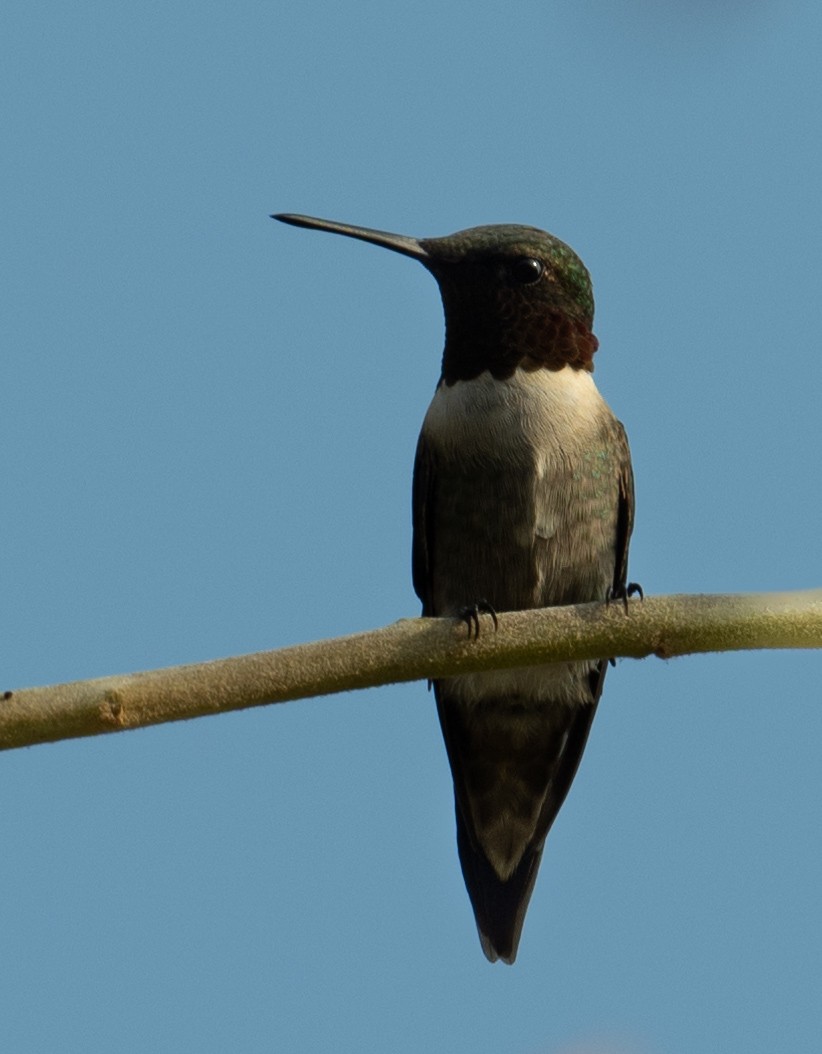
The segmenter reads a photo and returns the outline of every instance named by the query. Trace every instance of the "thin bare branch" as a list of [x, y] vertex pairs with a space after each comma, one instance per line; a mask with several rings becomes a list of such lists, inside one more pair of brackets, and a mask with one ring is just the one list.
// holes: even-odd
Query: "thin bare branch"
[[0, 750], [51, 741], [99, 734], [395, 682], [440, 677], [461, 672], [609, 656], [641, 658], [652, 654], [665, 658], [701, 652], [772, 648], [822, 648], [822, 589], [789, 593], [661, 596], [607, 606], [602, 603], [501, 614], [497, 633], [489, 616], [482, 616], [479, 640], [467, 640], [465, 624], [453, 619], [404, 619], [387, 627], [350, 636], [210, 662], [0, 694]]

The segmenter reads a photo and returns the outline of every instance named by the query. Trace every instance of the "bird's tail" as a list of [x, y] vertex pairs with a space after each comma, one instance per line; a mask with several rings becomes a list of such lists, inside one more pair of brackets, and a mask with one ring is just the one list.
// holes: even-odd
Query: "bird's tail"
[[535, 882], [542, 853], [542, 847], [528, 849], [509, 878], [503, 882], [482, 851], [473, 845], [464, 819], [457, 804], [457, 844], [463, 875], [474, 913], [481, 945], [486, 958], [492, 963], [501, 960], [509, 965], [514, 963], [525, 917]]
[[435, 684], [439, 712], [454, 782], [458, 850], [465, 881], [475, 916], [483, 951], [489, 960], [513, 963], [548, 832], [565, 799], [582, 756], [596, 708], [594, 689], [601, 687], [602, 669], [598, 666], [590, 703], [573, 705], [548, 700], [535, 706], [513, 699], [483, 700], [482, 704], [466, 705], [448, 696], [441, 682]]

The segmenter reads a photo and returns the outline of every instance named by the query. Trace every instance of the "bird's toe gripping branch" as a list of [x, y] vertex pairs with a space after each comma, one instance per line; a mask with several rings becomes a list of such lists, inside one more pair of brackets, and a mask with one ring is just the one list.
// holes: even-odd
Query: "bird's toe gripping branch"
[[[640, 584], [634, 582], [630, 582], [620, 587], [610, 587], [606, 596], [606, 606], [609, 606], [612, 601], [622, 601], [626, 615], [628, 611], [628, 598], [634, 595], [638, 595], [640, 600], [644, 600], [644, 592]], [[608, 661], [611, 666], [616, 666], [616, 661], [612, 656]]]
[[496, 609], [486, 600], [479, 600], [461, 609], [456, 617], [466, 624], [468, 631], [468, 639], [478, 639], [480, 632], [480, 614], [487, 614], [491, 616], [496, 633], [499, 624]]
[[622, 601], [624, 609], [627, 614], [628, 608], [628, 599], [634, 595], [638, 595], [641, 601], [644, 599], [644, 592], [640, 584], [634, 582], [630, 582], [617, 587], [610, 587], [606, 596], [606, 605], [609, 606], [612, 601]]

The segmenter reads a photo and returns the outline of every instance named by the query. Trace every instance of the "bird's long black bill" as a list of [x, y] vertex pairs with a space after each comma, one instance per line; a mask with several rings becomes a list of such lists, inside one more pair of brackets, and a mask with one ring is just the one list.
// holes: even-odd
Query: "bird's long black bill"
[[272, 218], [291, 225], [335, 233], [365, 241], [391, 250], [424, 262], [429, 256], [420, 243], [415, 238], [374, 229], [360, 227], [328, 220], [296, 214], [273, 214]]

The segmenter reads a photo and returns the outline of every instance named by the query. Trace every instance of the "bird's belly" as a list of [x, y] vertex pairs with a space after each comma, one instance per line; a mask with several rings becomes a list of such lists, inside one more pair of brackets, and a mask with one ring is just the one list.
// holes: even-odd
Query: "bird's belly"
[[613, 417], [586, 374], [576, 373], [559, 381], [560, 374], [550, 374], [547, 379], [518, 371], [510, 381], [492, 381], [487, 375], [437, 391], [423, 428], [436, 455], [436, 480], [431, 502], [429, 532], [433, 605], [436, 615], [453, 614], [466, 605], [484, 599], [500, 611], [603, 599], [613, 576], [616, 516], [618, 507], [618, 466], [609, 442]]
[[[456, 398], [445, 392], [446, 405], [433, 403], [425, 422], [426, 437], [436, 451], [436, 484], [430, 513], [430, 570], [433, 613], [454, 616], [467, 606], [483, 600], [500, 612], [605, 599], [614, 571], [615, 524], [618, 505], [618, 470], [608, 443], [610, 412], [593, 387], [583, 387], [582, 406], [531, 380], [528, 375], [506, 391], [505, 382], [457, 382], [478, 387], [472, 400], [467, 392]], [[468, 702], [491, 698], [546, 699], [575, 703], [590, 699], [588, 676], [595, 663], [566, 663], [468, 675], [448, 679], [449, 692]], [[584, 386], [591, 375], [579, 378]]]

